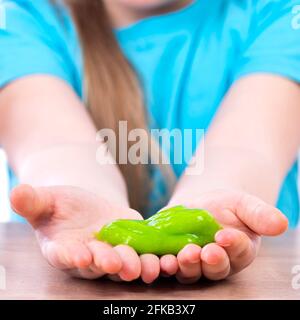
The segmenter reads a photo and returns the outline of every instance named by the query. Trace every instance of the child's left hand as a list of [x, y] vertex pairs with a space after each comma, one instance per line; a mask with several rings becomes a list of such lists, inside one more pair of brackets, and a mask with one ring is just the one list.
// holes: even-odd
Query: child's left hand
[[[279, 235], [287, 229], [288, 225], [288, 220], [279, 210], [257, 198], [248, 194], [234, 191], [222, 191], [218, 191], [206, 193], [193, 201], [182, 203], [188, 207], [204, 208], [210, 211], [224, 228], [216, 234], [215, 239], [216, 243], [212, 243], [207, 245], [202, 248], [193, 244], [188, 245], [178, 253], [177, 258], [172, 255], [166, 255], [160, 258], [161, 271], [167, 276], [176, 274], [178, 281], [185, 283], [191, 283], [195, 282], [202, 276], [212, 280], [218, 280], [223, 279], [232, 274], [239, 272], [251, 263], [255, 258], [258, 252], [260, 244], [261, 236], [274, 236]], [[172, 206], [177, 203], [171, 203]]]

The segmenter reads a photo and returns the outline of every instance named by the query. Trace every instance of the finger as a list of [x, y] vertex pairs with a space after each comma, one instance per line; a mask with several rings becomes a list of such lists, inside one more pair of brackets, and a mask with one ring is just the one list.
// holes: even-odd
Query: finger
[[117, 275], [107, 275], [107, 279], [108, 278], [113, 281], [116, 282], [122, 282], [122, 279]]
[[256, 250], [255, 244], [245, 233], [235, 229], [223, 229], [218, 232], [215, 236], [215, 240], [219, 245], [225, 249], [229, 257], [231, 266], [234, 272], [238, 272], [250, 264], [254, 259], [257, 253], [257, 248]]
[[131, 281], [137, 279], [141, 274], [141, 262], [139, 257], [135, 251], [135, 250], [130, 247], [126, 245], [119, 245], [113, 248], [118, 253], [120, 258], [121, 258], [122, 263], [122, 267], [119, 273], [118, 274], [122, 280], [127, 281]]
[[278, 235], [286, 231], [288, 227], [288, 219], [282, 214], [280, 210], [264, 202], [258, 198], [254, 196], [247, 194], [242, 194], [238, 202], [236, 210], [236, 214], [248, 227], [259, 235], [274, 236]]
[[71, 270], [71, 274], [76, 277], [85, 279], [92, 280], [100, 278], [105, 274], [101, 271], [99, 271], [96, 267], [96, 270], [93, 270], [90, 266], [90, 268], [81, 269], [77, 269], [74, 271], [72, 272]]
[[201, 265], [200, 261], [201, 253], [201, 249], [198, 245], [192, 244], [188, 244], [178, 253], [177, 258], [179, 266], [179, 270], [177, 274], [177, 278], [181, 283], [183, 279], [183, 278], [187, 278], [187, 282], [189, 278], [190, 279], [193, 279], [193, 282], [201, 277]]
[[61, 270], [76, 268], [73, 261], [70, 257], [67, 250], [66, 246], [63, 245], [54, 241], [49, 241], [42, 246], [42, 252], [49, 264], [54, 267]]
[[92, 262], [92, 258], [91, 254], [86, 246], [81, 243], [75, 243], [65, 244], [55, 241], [49, 241], [41, 245], [42, 252], [49, 264], [56, 268], [63, 270], [77, 268], [86, 268], [90, 266]]
[[151, 254], [144, 254], [140, 256], [141, 264], [141, 277], [144, 282], [148, 284], [152, 283], [154, 280], [158, 278], [160, 271], [160, 262], [159, 258], [155, 255]]
[[176, 257], [176, 256], [169, 254], [165, 255], [163, 255], [160, 259], [160, 264], [161, 274], [164, 276], [171, 276], [176, 274], [178, 270], [179, 266], [178, 265], [178, 261]]
[[82, 275], [85, 274], [87, 275], [86, 279], [95, 279], [103, 276], [106, 275], [106, 271], [105, 273], [101, 268], [97, 266], [93, 263], [87, 268], [81, 269], [79, 269], [79, 270]]
[[92, 264], [93, 260], [92, 254], [91, 253], [87, 247], [83, 244], [79, 242], [75, 243], [66, 245], [66, 253], [67, 261], [70, 261], [72, 265], [76, 268], [83, 269], [87, 268]]
[[13, 189], [10, 196], [10, 200], [13, 210], [25, 218], [35, 227], [37, 222], [43, 217], [51, 215], [54, 205], [54, 200], [51, 193], [45, 188], [34, 188], [29, 185], [20, 185]]
[[202, 267], [202, 272], [204, 276], [208, 279], [213, 280], [220, 280], [225, 278], [229, 275], [230, 271], [230, 263], [229, 258], [225, 250], [221, 247], [214, 243], [212, 243], [207, 245], [203, 248], [201, 253]]
[[97, 241], [91, 241], [91, 242], [87, 244], [93, 257], [93, 262], [95, 266], [100, 271], [101, 269], [104, 273], [111, 274], [119, 273], [122, 267], [122, 262], [120, 257], [116, 251], [109, 245], [103, 242]]

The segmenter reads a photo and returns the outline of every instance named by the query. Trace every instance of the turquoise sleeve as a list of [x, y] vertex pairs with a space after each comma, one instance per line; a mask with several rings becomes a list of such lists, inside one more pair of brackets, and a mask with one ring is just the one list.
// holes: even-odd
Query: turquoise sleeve
[[253, 73], [270, 73], [285, 77], [300, 83], [300, 1], [262, 1], [258, 1], [259, 5], [253, 16], [252, 22], [249, 31], [248, 39], [241, 55], [241, 59], [237, 62], [233, 77], [235, 80], [243, 76]]
[[44, 74], [54, 76], [59, 78], [65, 81], [74, 87], [70, 63], [67, 61], [64, 48], [58, 40], [57, 31], [54, 25], [48, 22], [46, 18], [46, 12], [44, 17], [42, 12], [34, 12], [33, 7], [29, 1], [4, 1], [1, 8], [2, 14], [2, 22], [0, 32], [0, 88], [16, 79], [31, 75]]

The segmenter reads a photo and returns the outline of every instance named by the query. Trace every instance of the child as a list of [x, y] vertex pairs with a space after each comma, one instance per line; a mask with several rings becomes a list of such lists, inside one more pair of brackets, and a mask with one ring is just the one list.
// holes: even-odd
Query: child
[[[11, 206], [33, 226], [43, 254], [50, 264], [75, 276], [92, 279], [107, 275], [113, 280], [130, 281], [140, 277], [146, 283], [152, 283], [160, 274], [173, 275], [182, 283], [193, 283], [202, 276], [214, 280], [222, 279], [243, 269], [253, 261], [258, 251], [261, 235], [274, 236], [285, 232], [288, 222], [283, 211], [293, 226], [297, 224], [299, 210], [296, 157], [300, 141], [300, 10], [298, 1], [232, 0], [205, 1], [201, 0], [80, 0], [74, 1], [17, 0], [3, 2], [6, 23], [0, 32], [0, 143], [7, 152], [10, 164], [22, 184], [13, 190], [11, 196]], [[216, 234], [215, 242], [204, 247], [188, 244], [177, 256], [167, 255], [160, 257], [151, 254], [139, 255], [127, 245], [112, 246], [92, 239], [91, 235], [109, 221], [119, 218], [142, 219], [144, 199], [150, 199], [148, 211], [153, 213], [162, 206], [180, 204], [208, 209], [225, 228]], [[194, 149], [196, 161], [204, 155], [205, 165], [202, 174], [188, 174], [185, 163], [157, 167], [140, 164], [99, 164], [104, 157], [113, 160], [113, 147], [109, 145], [110, 154], [95, 157], [100, 144], [95, 141], [97, 130], [107, 128], [117, 132], [119, 121], [127, 121], [128, 129], [203, 129], [207, 131]], [[179, 179], [167, 203], [163, 201], [171, 188], [172, 173]], [[148, 144], [155, 145], [151, 136]]]

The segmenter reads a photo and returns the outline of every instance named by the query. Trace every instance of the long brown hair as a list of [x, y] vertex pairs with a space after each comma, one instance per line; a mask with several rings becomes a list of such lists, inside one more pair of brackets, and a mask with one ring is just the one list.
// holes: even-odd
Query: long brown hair
[[[86, 101], [93, 120], [98, 129], [105, 128], [113, 129], [118, 139], [118, 131], [119, 121], [126, 120], [128, 125], [128, 130], [139, 128], [147, 130], [147, 118], [145, 111], [143, 97], [138, 79], [132, 67], [123, 54], [115, 38], [112, 25], [102, 0], [64, 0], [64, 2], [71, 13], [77, 29], [81, 44], [84, 60], [85, 85], [86, 93]], [[129, 197], [132, 208], [142, 210], [145, 206], [148, 194], [151, 186], [149, 172], [147, 166], [142, 164], [134, 165], [129, 163], [125, 165], [119, 164], [120, 169], [125, 179], [129, 193]], [[174, 179], [172, 172], [167, 167], [167, 179], [169, 183]], [[158, 147], [149, 134], [149, 144], [153, 149]], [[118, 149], [116, 151], [118, 160]], [[128, 142], [128, 146], [133, 143]]]

